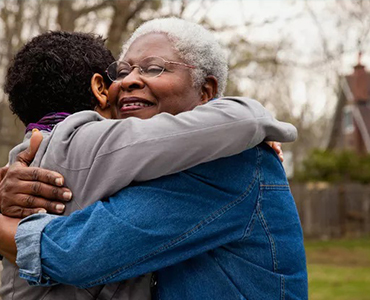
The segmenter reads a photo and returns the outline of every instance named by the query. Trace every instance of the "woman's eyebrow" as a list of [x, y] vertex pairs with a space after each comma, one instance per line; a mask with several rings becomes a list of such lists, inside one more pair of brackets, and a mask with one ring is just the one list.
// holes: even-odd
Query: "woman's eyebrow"
[[182, 59], [177, 57], [177, 58], [171, 56], [170, 58], [168, 55], [148, 55], [146, 56], [141, 56], [137, 58], [127, 58], [129, 59], [123, 58], [122, 60], [127, 62], [132, 65], [132, 64], [136, 64], [139, 63], [145, 59], [149, 57], [158, 57], [164, 59], [165, 61], [182, 62]]

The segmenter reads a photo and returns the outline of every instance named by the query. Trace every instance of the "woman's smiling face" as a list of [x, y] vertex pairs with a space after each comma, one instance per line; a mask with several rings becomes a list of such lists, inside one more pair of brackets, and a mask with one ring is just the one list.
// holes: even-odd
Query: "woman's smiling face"
[[[201, 94], [201, 87], [195, 88], [191, 77], [190, 68], [180, 65], [170, 64], [166, 64], [166, 69], [159, 77], [147, 77], [140, 75], [138, 68], [134, 68], [124, 79], [118, 82], [113, 82], [109, 89], [109, 101], [112, 106], [112, 112], [113, 118], [121, 119], [132, 116], [144, 119], [149, 118], [161, 112], [166, 112], [174, 115], [184, 111], [192, 110], [193, 108], [202, 103]], [[139, 65], [141, 61], [145, 58], [153, 56], [160, 57], [167, 61], [184, 63], [172, 45], [166, 34], [158, 33], [151, 33], [140, 37], [132, 44], [123, 59], [131, 65]]]

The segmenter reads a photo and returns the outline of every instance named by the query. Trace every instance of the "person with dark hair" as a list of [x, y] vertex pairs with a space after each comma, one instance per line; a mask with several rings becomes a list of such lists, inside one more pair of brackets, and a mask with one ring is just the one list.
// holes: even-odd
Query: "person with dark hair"
[[104, 44], [104, 40], [98, 35], [82, 33], [48, 32], [34, 38], [21, 49], [17, 54], [8, 71], [4, 90], [9, 96], [10, 108], [26, 126], [35, 123], [48, 114], [54, 112], [65, 112], [70, 114], [85, 110], [93, 110], [99, 106], [91, 88], [91, 79], [96, 72], [104, 78], [105, 83], [108, 88], [111, 82], [107, 77], [105, 71], [108, 65], [114, 61], [114, 57]]
[[[85, 207], [99, 199], [108, 197], [134, 181], [143, 181], [178, 172], [204, 162], [239, 153], [256, 145], [266, 138], [277, 140], [294, 140], [296, 130], [291, 125], [280, 123], [272, 118], [257, 102], [247, 99], [235, 98], [216, 100], [176, 116], [165, 114], [144, 121], [137, 118], [129, 118], [125, 120], [108, 120], [101, 117], [94, 110], [108, 118], [123, 102], [117, 97], [107, 95], [110, 82], [105, 72], [106, 66], [113, 62], [113, 58], [101, 38], [90, 34], [58, 32], [49, 32], [35, 38], [23, 47], [16, 56], [8, 71], [6, 87], [12, 109], [26, 125], [26, 141], [15, 148], [10, 155], [10, 163], [15, 162], [17, 154], [29, 145], [32, 130], [40, 129], [45, 137], [32, 164], [63, 173], [66, 185], [73, 191], [74, 199], [66, 205], [64, 214], [68, 215], [74, 211]], [[84, 289], [61, 285], [35, 289], [17, 277], [18, 271], [8, 260], [4, 260], [2, 299], [63, 299], [67, 297], [79, 299], [95, 299], [112, 296], [133, 299], [147, 299], [150, 295], [149, 285], [150, 275], [107, 286]], [[43, 200], [33, 197], [27, 197], [26, 203], [33, 204], [40, 204]], [[69, 190], [63, 189], [61, 193], [66, 201], [72, 197]], [[141, 106], [141, 99], [134, 99], [129, 107]], [[204, 94], [204, 103], [213, 98], [214, 92]], [[32, 211], [22, 208], [22, 217]], [[63, 211], [65, 206], [58, 202], [56, 207]], [[193, 145], [185, 152], [181, 151], [188, 145]], [[2, 213], [12, 213], [3, 207]], [[148, 69], [159, 66], [152, 64]], [[220, 136], [224, 137], [220, 144]]]

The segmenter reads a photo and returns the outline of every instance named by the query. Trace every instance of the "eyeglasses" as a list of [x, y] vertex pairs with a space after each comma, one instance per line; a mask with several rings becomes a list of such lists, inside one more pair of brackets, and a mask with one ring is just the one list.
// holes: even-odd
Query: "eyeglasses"
[[118, 82], [122, 80], [132, 72], [134, 68], [138, 68], [139, 74], [145, 77], [152, 77], [150, 78], [159, 77], [166, 69], [166, 65], [176, 65], [194, 69], [197, 67], [179, 62], [167, 61], [160, 57], [151, 56], [145, 58], [135, 65], [131, 65], [125, 61], [115, 61], [107, 68], [106, 73], [110, 80], [114, 82]]

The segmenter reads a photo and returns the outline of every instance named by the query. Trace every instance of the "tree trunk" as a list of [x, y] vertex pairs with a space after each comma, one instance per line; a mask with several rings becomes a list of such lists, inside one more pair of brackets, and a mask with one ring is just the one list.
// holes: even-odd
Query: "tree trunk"
[[157, 1], [143, 0], [139, 1], [133, 0], [118, 0], [114, 2], [113, 9], [113, 14], [108, 34], [107, 46], [112, 52], [115, 57], [117, 57], [121, 51], [122, 45], [124, 41], [128, 38], [130, 32], [136, 28], [129, 28], [129, 23], [135, 21], [136, 26], [141, 23], [140, 13], [144, 10], [149, 7], [154, 11], [159, 9], [162, 1]]
[[73, 10], [73, 1], [65, 0], [60, 0], [58, 3], [58, 9], [57, 22], [60, 26], [60, 30], [72, 32], [75, 28], [75, 20], [77, 16], [75, 10]]

